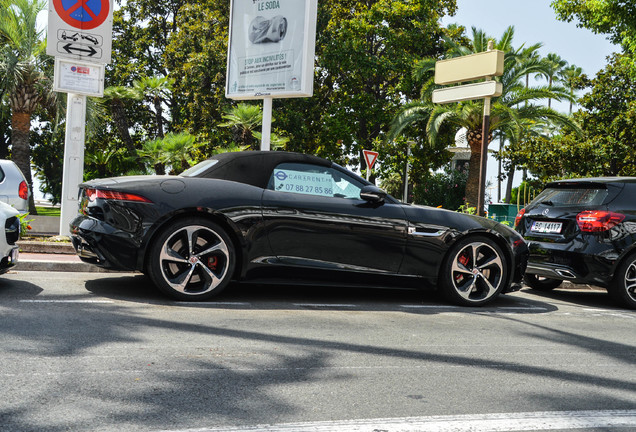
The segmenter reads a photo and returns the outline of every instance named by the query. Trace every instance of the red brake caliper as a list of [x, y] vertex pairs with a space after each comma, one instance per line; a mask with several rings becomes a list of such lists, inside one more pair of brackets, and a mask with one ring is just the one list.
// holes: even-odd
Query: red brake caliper
[[[458, 261], [461, 265], [466, 266], [467, 266], [470, 260], [469, 256], [466, 254], [462, 254], [458, 259]], [[464, 277], [464, 275], [460, 273], [458, 273], [455, 277], [455, 281], [457, 282], [461, 281]]]
[[216, 256], [212, 256], [208, 258], [208, 262], [207, 265], [210, 270], [215, 271], [217, 270], [218, 263], [218, 259]]

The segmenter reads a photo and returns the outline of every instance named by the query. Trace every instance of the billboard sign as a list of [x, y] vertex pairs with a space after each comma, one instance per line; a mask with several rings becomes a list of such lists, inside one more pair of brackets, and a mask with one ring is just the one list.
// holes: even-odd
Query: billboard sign
[[296, 97], [308, 97], [313, 95], [313, 74], [316, 28], [317, 0], [232, 0], [230, 19], [230, 32], [228, 48], [228, 60], [226, 80], [226, 97], [234, 99], [252, 99]]

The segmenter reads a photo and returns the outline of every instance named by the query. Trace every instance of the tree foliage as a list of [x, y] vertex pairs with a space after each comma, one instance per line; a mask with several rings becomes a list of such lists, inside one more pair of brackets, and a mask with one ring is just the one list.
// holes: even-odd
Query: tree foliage
[[636, 55], [636, 3], [632, 0], [553, 0], [552, 5], [559, 19], [569, 22], [576, 20], [578, 26], [589, 29], [596, 33], [606, 34], [613, 43], [620, 45], [632, 55]]
[[630, 79], [631, 69], [624, 60], [627, 54], [616, 54], [611, 57], [610, 62], [591, 82], [591, 91], [581, 98], [580, 103], [583, 108], [573, 116], [582, 127], [584, 134], [582, 138], [567, 129], [558, 134], [549, 137], [534, 136], [525, 141], [525, 145], [514, 150], [519, 164], [525, 166], [542, 181], [571, 177], [636, 175], [636, 82]]
[[[33, 115], [38, 109], [53, 101], [51, 81], [47, 75], [47, 57], [44, 53], [45, 47], [43, 34], [44, 30], [37, 27], [37, 15], [46, 8], [46, 2], [39, 0], [0, 0], [0, 90], [8, 102], [11, 118], [11, 157], [24, 174], [31, 191], [33, 187], [31, 172], [31, 151], [30, 132]], [[32, 193], [29, 200], [29, 213], [37, 214]]]
[[[375, 149], [381, 154], [373, 174], [386, 178], [402, 177], [408, 160], [413, 191], [420, 190], [431, 170], [443, 166], [451, 156], [445, 149], [452, 145], [459, 125], [475, 132], [481, 125], [481, 104], [473, 103], [456, 104], [452, 111], [435, 110], [430, 106], [418, 113], [412, 101], [421, 102], [429, 75], [422, 74], [434, 59], [484, 51], [489, 37], [481, 30], [467, 37], [461, 27], [440, 28], [440, 17], [455, 12], [456, 0], [325, 0], [318, 3], [318, 15], [313, 98], [277, 99], [273, 104], [276, 129], [272, 142], [289, 150], [321, 155], [365, 172], [361, 149]], [[126, 0], [114, 13], [112, 63], [106, 67], [106, 98], [88, 101], [85, 179], [137, 172], [177, 172], [215, 152], [242, 149], [245, 140], [237, 140], [242, 120], [226, 118], [242, 105], [224, 97], [230, 2], [209, 0]], [[622, 0], [587, 1], [579, 0], [555, 0], [552, 5], [563, 20], [577, 19], [582, 25], [608, 35], [629, 52], [613, 59], [611, 66], [593, 82], [592, 92], [581, 102], [585, 109], [574, 118], [586, 125], [587, 138], [579, 147], [573, 124], [530, 102], [541, 99], [571, 99], [587, 78], [576, 68], [564, 69], [559, 57], [554, 55], [554, 70], [542, 69], [535, 45], [514, 49], [512, 43], [513, 32], [507, 31], [496, 44], [507, 52], [504, 94], [493, 104], [492, 131], [509, 142], [509, 152], [503, 156], [510, 168], [516, 165], [531, 167], [544, 177], [574, 172], [575, 166], [560, 166], [549, 172], [539, 155], [548, 154], [572, 158], [585, 157], [586, 172], [628, 173], [634, 116], [632, 90], [635, 16], [633, 3]], [[43, 34], [36, 29], [32, 12], [44, 7], [40, 0], [0, 0], [0, 158], [7, 155], [7, 145], [30, 175], [28, 151], [32, 149], [32, 159], [45, 191], [58, 201], [63, 151], [64, 108], [50, 104], [47, 91], [53, 60], [43, 55]], [[391, 141], [386, 139], [398, 112], [406, 122], [400, 126], [400, 136]], [[523, 85], [531, 74], [548, 78], [548, 86]], [[258, 122], [249, 125], [248, 145], [257, 148]], [[553, 139], [546, 139], [545, 126], [557, 120], [571, 129], [549, 131]], [[29, 127], [36, 118], [38, 122], [29, 135]], [[621, 155], [614, 163], [611, 154]], [[231, 128], [222, 126], [235, 120]], [[534, 159], [527, 149], [535, 149]]]
[[[509, 27], [495, 43], [494, 47], [505, 52], [504, 67], [504, 74], [496, 79], [502, 83], [503, 93], [492, 101], [489, 135], [487, 143], [491, 142], [492, 134], [496, 133], [511, 140], [517, 140], [524, 131], [530, 130], [530, 126], [538, 124], [564, 124], [578, 131], [577, 126], [567, 117], [549, 108], [535, 103], [543, 99], [569, 99], [569, 93], [564, 89], [555, 85], [528, 87], [524, 84], [526, 75], [538, 73], [543, 74], [553, 73], [553, 68], [548, 69], [549, 63], [533, 57], [524, 56], [524, 49], [514, 49], [512, 43], [515, 28]], [[403, 133], [405, 129], [418, 123], [425, 125], [425, 132], [429, 144], [436, 144], [440, 136], [444, 131], [443, 126], [449, 127], [453, 137], [462, 128], [466, 130], [466, 138], [471, 153], [465, 195], [467, 202], [474, 205], [478, 200], [479, 170], [481, 158], [482, 136], [483, 101], [469, 101], [440, 105], [433, 104], [430, 95], [436, 87], [431, 74], [436, 59], [423, 59], [416, 67], [415, 74], [419, 76], [430, 76], [423, 86], [420, 99], [405, 105], [394, 120], [390, 137], [395, 137]], [[472, 27], [472, 38], [461, 43], [447, 39], [447, 56], [452, 57], [486, 51], [489, 38], [484, 31]]]

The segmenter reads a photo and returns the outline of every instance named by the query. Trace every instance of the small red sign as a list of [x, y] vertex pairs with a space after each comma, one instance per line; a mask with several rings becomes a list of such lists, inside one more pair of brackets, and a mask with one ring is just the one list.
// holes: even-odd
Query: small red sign
[[378, 152], [367, 150], [363, 150], [363, 153], [366, 163], [368, 169], [372, 169], [373, 166], [376, 161], [379, 154]]

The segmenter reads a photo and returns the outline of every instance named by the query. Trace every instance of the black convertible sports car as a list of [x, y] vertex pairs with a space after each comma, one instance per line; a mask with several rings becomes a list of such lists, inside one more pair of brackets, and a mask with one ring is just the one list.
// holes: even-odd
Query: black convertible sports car
[[450, 301], [463, 305], [483, 305], [502, 293], [517, 289], [526, 266], [528, 249], [521, 236], [513, 230], [492, 220], [441, 209], [402, 204], [372, 184], [334, 163], [314, 156], [285, 152], [240, 152], [217, 155], [176, 176], [137, 176], [93, 180], [80, 185], [80, 214], [71, 223], [72, 241], [80, 259], [107, 268], [141, 271], [148, 275], [160, 290], [178, 299], [201, 300], [218, 294], [231, 280], [322, 285], [382, 287], [420, 287], [429, 285], [438, 286]]

